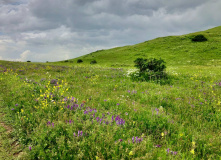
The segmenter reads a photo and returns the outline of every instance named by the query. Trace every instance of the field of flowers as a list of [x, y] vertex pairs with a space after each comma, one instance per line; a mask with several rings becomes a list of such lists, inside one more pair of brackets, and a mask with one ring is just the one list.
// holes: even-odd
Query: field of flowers
[[64, 66], [64, 64], [49, 64], [12, 62], [0, 61], [0, 85], [1, 93], [0, 110], [13, 130], [8, 137], [15, 139], [13, 143], [18, 143], [20, 148], [19, 153], [15, 154], [14, 158], [29, 159], [105, 159], [205, 159], [221, 159], [221, 78], [220, 67], [187, 66], [174, 68], [168, 68], [168, 74], [172, 76], [170, 84], [161, 85], [155, 82], [133, 82], [127, 73], [131, 70], [120, 68], [105, 68], [94, 65], [88, 66]]

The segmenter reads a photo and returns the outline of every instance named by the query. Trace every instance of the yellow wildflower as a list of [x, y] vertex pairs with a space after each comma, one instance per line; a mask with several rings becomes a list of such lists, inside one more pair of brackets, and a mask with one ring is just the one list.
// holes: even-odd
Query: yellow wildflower
[[161, 136], [164, 137], [164, 133], [162, 131]]
[[129, 154], [131, 157], [133, 155], [133, 151], [130, 151]]
[[190, 153], [191, 152], [193, 155], [194, 153], [194, 149], [191, 149]]
[[194, 148], [195, 146], [195, 142], [193, 140], [192, 145]]

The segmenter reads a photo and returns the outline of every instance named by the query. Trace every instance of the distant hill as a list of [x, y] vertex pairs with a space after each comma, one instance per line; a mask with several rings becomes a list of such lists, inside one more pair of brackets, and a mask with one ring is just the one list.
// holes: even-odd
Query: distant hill
[[[89, 64], [91, 60], [95, 60], [101, 65], [108, 66], [125, 67], [134, 65], [133, 61], [139, 57], [152, 58], [150, 57], [157, 58], [161, 58], [165, 60], [168, 66], [173, 65], [171, 66], [182, 65], [221, 65], [221, 26], [207, 30], [188, 34], [179, 36], [172, 36], [162, 37], [151, 40], [141, 43], [133, 45], [114, 48], [105, 50], [101, 50], [73, 59], [69, 60], [76, 64], [78, 59], [82, 59], [84, 64]], [[204, 35], [208, 40], [203, 42], [193, 42], [192, 39], [195, 36], [200, 34]]]

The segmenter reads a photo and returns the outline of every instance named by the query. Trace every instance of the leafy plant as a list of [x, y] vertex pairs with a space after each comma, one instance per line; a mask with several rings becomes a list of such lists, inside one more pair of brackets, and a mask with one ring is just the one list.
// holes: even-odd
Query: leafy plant
[[93, 60], [89, 63], [92, 64], [96, 64], [98, 62], [95, 60]]
[[78, 59], [77, 62], [78, 63], [82, 63], [84, 61], [82, 59]]
[[165, 63], [165, 61], [161, 59], [152, 58], [148, 59], [138, 58], [134, 61], [136, 67], [139, 69], [139, 72], [132, 73], [131, 75], [132, 79], [137, 80], [145, 81], [152, 80], [156, 80], [164, 78], [168, 77], [167, 76], [165, 72], [164, 72], [166, 68]]
[[204, 35], [200, 34], [195, 36], [192, 38], [192, 41], [196, 42], [200, 42], [207, 41], [207, 39]]

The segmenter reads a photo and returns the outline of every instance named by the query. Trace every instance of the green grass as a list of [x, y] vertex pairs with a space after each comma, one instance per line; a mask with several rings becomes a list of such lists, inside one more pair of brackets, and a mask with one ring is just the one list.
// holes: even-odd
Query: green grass
[[[74, 62], [36, 63], [28, 63], [0, 61], [0, 75], [1, 103], [0, 111], [4, 113], [6, 120], [14, 129], [9, 138], [15, 139], [23, 150], [22, 159], [221, 159], [221, 153], [221, 89], [220, 54], [220, 47], [216, 44], [219, 40], [220, 27], [203, 32], [199, 32], [208, 38], [207, 42], [192, 43], [190, 37], [196, 33], [182, 36], [164, 37], [132, 46], [121, 47], [97, 52], [81, 57], [83, 64], [76, 64], [77, 59], [71, 60]], [[170, 77], [170, 82], [163, 85], [154, 81], [148, 82], [142, 82], [132, 81], [127, 73], [133, 68], [133, 61], [140, 56], [154, 57], [158, 55], [167, 62], [167, 72]], [[94, 58], [99, 63], [92, 65], [88, 64]], [[203, 50], [216, 46], [218, 49]], [[1, 133], [5, 133], [4, 129], [0, 129]], [[10, 149], [5, 148], [8, 155]], [[185, 49], [189, 51], [184, 54]]]
[[[133, 67], [133, 62], [137, 57], [150, 58], [152, 57], [157, 58], [161, 58], [165, 60], [168, 66], [197, 65], [202, 65], [206, 66], [215, 65], [221, 65], [221, 45], [220, 47], [221, 39], [221, 26], [215, 28], [200, 32], [193, 33], [185, 35], [177, 36], [160, 37], [155, 39], [138, 44], [134, 45], [114, 48], [113, 49], [101, 50], [70, 60], [68, 60], [72, 62], [76, 65], [77, 59], [82, 59], [84, 64], [89, 64], [91, 60], [97, 59], [98, 64], [103, 66], [114, 67]], [[202, 34], [207, 37], [208, 41], [202, 42], [192, 42], [191, 39], [194, 35], [199, 35], [197, 34]]]

